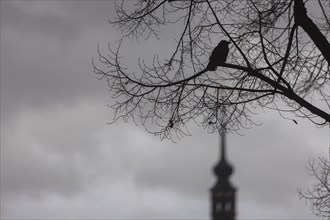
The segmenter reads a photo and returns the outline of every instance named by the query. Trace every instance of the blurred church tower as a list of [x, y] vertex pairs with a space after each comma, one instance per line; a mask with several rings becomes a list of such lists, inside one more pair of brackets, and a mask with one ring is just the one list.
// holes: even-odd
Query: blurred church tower
[[235, 198], [236, 190], [230, 182], [229, 179], [230, 176], [233, 172], [233, 167], [227, 162], [226, 157], [226, 133], [224, 128], [221, 134], [221, 138], [220, 145], [221, 151], [220, 159], [219, 163], [215, 166], [213, 170], [217, 179], [216, 183], [211, 189], [211, 214], [213, 220], [235, 220]]

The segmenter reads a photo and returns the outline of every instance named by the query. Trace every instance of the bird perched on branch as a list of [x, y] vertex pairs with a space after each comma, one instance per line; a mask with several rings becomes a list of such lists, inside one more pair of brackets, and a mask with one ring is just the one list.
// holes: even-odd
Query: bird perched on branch
[[229, 49], [228, 45], [231, 43], [222, 39], [219, 44], [217, 46], [212, 52], [211, 57], [210, 55], [209, 62], [207, 68], [210, 71], [215, 71], [217, 66], [218, 66], [225, 63], [226, 60], [228, 55]]

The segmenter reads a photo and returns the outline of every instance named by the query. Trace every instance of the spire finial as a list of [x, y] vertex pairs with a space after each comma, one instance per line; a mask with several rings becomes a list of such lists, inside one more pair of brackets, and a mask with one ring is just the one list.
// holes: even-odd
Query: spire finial
[[221, 157], [220, 155], [221, 160], [225, 160], [226, 152], [226, 133], [225, 129], [223, 129], [220, 134], [221, 142], [220, 140], [221, 146], [220, 145], [221, 149]]

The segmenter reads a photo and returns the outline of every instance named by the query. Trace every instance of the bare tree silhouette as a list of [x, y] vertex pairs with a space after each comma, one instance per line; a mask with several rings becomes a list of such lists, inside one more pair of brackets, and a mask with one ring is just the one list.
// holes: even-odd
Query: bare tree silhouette
[[317, 217], [325, 219], [330, 219], [330, 150], [328, 159], [320, 157], [316, 160], [314, 159], [309, 161], [309, 163], [307, 166], [310, 175], [315, 178], [315, 180], [311, 188], [304, 191], [301, 189], [299, 190], [300, 198], [304, 199], [308, 202], [311, 209]]
[[[116, 50], [109, 47], [108, 54], [101, 53], [98, 47], [99, 56], [97, 62], [93, 61], [94, 72], [107, 81], [116, 101], [113, 107], [116, 114], [114, 121], [120, 119], [127, 120], [132, 119], [135, 123], [144, 125], [148, 131], [164, 138], [180, 137], [189, 134], [187, 125], [191, 120], [213, 132], [221, 130], [221, 113], [228, 119], [227, 131], [237, 131], [243, 127], [248, 127], [256, 124], [251, 118], [258, 108], [277, 110], [285, 118], [294, 116], [306, 118], [318, 125], [323, 126], [330, 123], [330, 96], [329, 81], [330, 45], [325, 36], [329, 36], [330, 22], [328, 11], [330, 4], [328, 0], [313, 1], [319, 10], [317, 16], [310, 20], [305, 5], [311, 1], [295, 0], [273, 0], [269, 1], [255, 0], [139, 0], [125, 8], [125, 0], [116, 5], [117, 19], [109, 22], [120, 28], [124, 34]], [[172, 25], [176, 27], [182, 24], [181, 31], [178, 35], [175, 50], [164, 60], [155, 55], [150, 66], [139, 60], [139, 70], [130, 70], [120, 63], [125, 57], [120, 50], [126, 39], [133, 38], [161, 38], [161, 27]], [[227, 62], [218, 62], [216, 71], [208, 71], [207, 64], [212, 51], [221, 39], [228, 39], [231, 43]], [[222, 107], [226, 107], [226, 112], [221, 111]]]

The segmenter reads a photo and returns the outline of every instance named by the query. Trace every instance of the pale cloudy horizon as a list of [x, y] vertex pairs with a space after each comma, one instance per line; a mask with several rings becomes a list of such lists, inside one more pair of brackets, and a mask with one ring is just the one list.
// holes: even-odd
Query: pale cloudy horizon
[[[162, 141], [131, 122], [106, 125], [113, 119], [113, 112], [106, 105], [113, 102], [105, 81], [99, 81], [93, 72], [91, 60], [96, 56], [97, 43], [106, 50], [107, 43], [119, 40], [121, 34], [106, 21], [114, 16], [114, 1], [1, 1], [1, 154], [1, 219], [194, 219], [210, 219], [209, 190], [215, 181], [212, 169], [219, 159], [219, 137], [195, 126], [190, 127], [191, 135], [175, 143], [167, 140]], [[237, 188], [238, 207], [237, 219], [316, 219], [304, 200], [299, 200], [298, 189], [310, 187], [312, 180], [305, 167], [309, 159], [327, 155], [329, 147], [329, 127], [319, 128], [306, 119], [296, 118], [298, 125], [281, 117], [276, 111], [258, 112], [254, 119], [262, 124], [239, 132], [244, 135], [229, 134], [227, 140], [228, 160], [235, 168], [231, 181]], [[146, 51], [154, 51], [156, 43], [150, 41], [144, 45]], [[168, 40], [164, 45], [158, 44], [160, 49], [167, 50], [172, 41]], [[137, 59], [141, 52], [134, 49], [130, 55]]]

